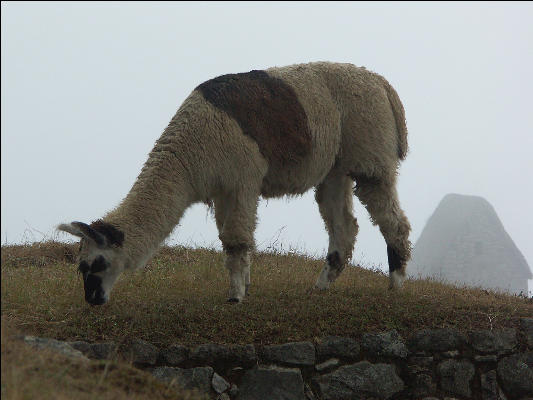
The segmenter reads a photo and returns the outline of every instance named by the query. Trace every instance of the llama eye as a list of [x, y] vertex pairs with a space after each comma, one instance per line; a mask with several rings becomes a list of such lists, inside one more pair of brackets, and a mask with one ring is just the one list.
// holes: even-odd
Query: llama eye
[[98, 256], [93, 262], [90, 268], [90, 273], [95, 273], [103, 271], [108, 268], [108, 265], [103, 256]]

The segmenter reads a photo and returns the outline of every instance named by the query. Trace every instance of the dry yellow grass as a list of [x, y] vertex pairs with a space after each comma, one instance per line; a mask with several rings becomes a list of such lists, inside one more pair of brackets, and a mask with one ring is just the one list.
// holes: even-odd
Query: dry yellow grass
[[176, 342], [191, 346], [205, 342], [262, 344], [306, 340], [329, 335], [360, 337], [362, 333], [396, 329], [405, 337], [418, 328], [454, 327], [464, 331], [483, 328], [515, 327], [520, 317], [533, 315], [533, 303], [528, 299], [472, 289], [463, 289], [428, 281], [407, 282], [403, 290], [396, 292], [387, 291], [388, 277], [383, 274], [356, 267], [347, 268], [341, 277], [328, 292], [309, 291], [322, 265], [321, 261], [292, 254], [284, 255], [259, 253], [253, 257], [251, 294], [242, 305], [226, 304], [227, 274], [223, 266], [224, 255], [209, 249], [163, 248], [146, 269], [124, 275], [115, 288], [110, 304], [93, 308], [84, 302], [81, 278], [76, 272], [74, 261], [77, 246], [50, 242], [23, 246], [3, 246], [1, 252], [2, 274], [1, 284], [2, 314], [2, 398], [13, 399], [170, 399], [200, 399], [197, 395], [180, 392], [155, 380], [148, 374], [121, 363], [74, 361], [46, 351], [35, 352], [13, 338], [15, 332], [63, 340], [114, 341], [119, 344], [134, 338], [144, 339], [162, 347]]
[[227, 273], [223, 266], [224, 254], [210, 249], [163, 248], [145, 270], [124, 274], [114, 289], [110, 303], [100, 307], [91, 307], [84, 302], [82, 283], [71, 258], [76, 246], [51, 243], [29, 246], [2, 247], [2, 317], [24, 333], [66, 340], [115, 341], [119, 343], [138, 337], [160, 346], [179, 343], [191, 346], [205, 342], [267, 344], [311, 339], [328, 335], [339, 335], [357, 338], [365, 332], [395, 329], [406, 338], [417, 328], [455, 327], [463, 331], [517, 326], [519, 317], [533, 316], [533, 303], [528, 299], [474, 289], [463, 289], [428, 281], [408, 281], [400, 292], [387, 291], [388, 277], [383, 274], [356, 267], [349, 267], [330, 290], [325, 292], [310, 291], [322, 266], [322, 261], [291, 254], [286, 255], [259, 253], [253, 257], [251, 294], [242, 305], [226, 304]]
[[89, 362], [67, 358], [61, 355], [45, 350], [33, 350], [16, 338], [15, 331], [8, 320], [2, 319], [1, 351], [2, 358], [1, 369], [1, 393], [2, 399], [16, 400], [37, 400], [41, 399], [70, 400], [74, 399], [83, 400], [124, 400], [128, 399], [137, 400], [202, 400], [206, 397], [194, 393], [181, 391], [174, 386], [169, 386], [158, 381], [148, 373], [124, 364], [114, 362], [94, 361]]

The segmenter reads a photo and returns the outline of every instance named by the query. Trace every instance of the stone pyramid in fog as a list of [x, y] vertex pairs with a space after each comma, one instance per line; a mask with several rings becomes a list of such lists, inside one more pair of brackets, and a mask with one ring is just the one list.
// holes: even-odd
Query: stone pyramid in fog
[[443, 198], [435, 211], [428, 221], [413, 249], [412, 257], [407, 270], [410, 276], [423, 278], [430, 277], [450, 282], [506, 291], [517, 294], [528, 294], [528, 280], [533, 277], [527, 262], [504, 228], [493, 207], [482, 197], [453, 194], [448, 194]]

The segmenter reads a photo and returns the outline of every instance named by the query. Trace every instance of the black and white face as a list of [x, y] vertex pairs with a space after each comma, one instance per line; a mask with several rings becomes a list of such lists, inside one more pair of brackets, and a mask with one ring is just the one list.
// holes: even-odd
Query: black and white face
[[124, 266], [121, 248], [124, 237], [123, 233], [117, 229], [100, 221], [98, 221], [90, 225], [78, 222], [74, 222], [60, 225], [58, 229], [72, 234], [81, 238], [79, 255], [78, 256], [78, 270], [83, 277], [85, 300], [92, 305], [102, 305], [109, 301], [111, 291], [120, 273], [124, 270]]
[[83, 238], [80, 246], [79, 263], [78, 269], [83, 277], [85, 300], [92, 305], [101, 305], [106, 303], [109, 299], [112, 288], [123, 268], [117, 262], [113, 262], [114, 257], [111, 250], [103, 250], [91, 245], [92, 244]]

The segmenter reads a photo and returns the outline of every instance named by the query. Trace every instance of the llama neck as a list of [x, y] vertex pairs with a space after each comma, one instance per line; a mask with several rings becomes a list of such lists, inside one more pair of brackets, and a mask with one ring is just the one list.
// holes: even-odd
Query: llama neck
[[191, 138], [196, 138], [203, 133], [204, 125], [202, 118], [198, 119], [199, 108], [205, 103], [197, 92], [193, 91], [178, 110], [161, 136], [156, 143], [131, 190], [119, 206], [102, 219], [112, 224], [123, 231], [125, 236], [123, 247], [126, 259], [126, 267], [135, 269], [144, 265], [179, 222], [186, 209], [192, 204], [206, 198], [205, 185], [199, 185], [198, 176], [203, 176], [202, 163], [194, 149], [203, 147], [198, 144], [198, 140], [191, 142]]
[[119, 206], [104, 217], [103, 220], [114, 225], [125, 233], [123, 248], [127, 268], [135, 269], [144, 266], [163, 241], [172, 231], [183, 215], [187, 207], [194, 202], [191, 187], [186, 180], [180, 163], [175, 156], [160, 150], [155, 147], [129, 193]]

